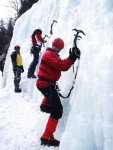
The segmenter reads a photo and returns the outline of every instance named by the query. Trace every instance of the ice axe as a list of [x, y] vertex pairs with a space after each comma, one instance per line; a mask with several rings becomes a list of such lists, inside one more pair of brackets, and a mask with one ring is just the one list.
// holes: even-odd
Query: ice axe
[[73, 44], [73, 48], [77, 48], [77, 40], [80, 40], [82, 37], [78, 34], [83, 33], [81, 34], [86, 35], [82, 30], [78, 30], [75, 28], [76, 29], [72, 29], [72, 31], [76, 31], [76, 34], [74, 34], [75, 38], [74, 36]]
[[[75, 28], [75, 29], [72, 29], [72, 31], [76, 31], [76, 34], [74, 34], [73, 47], [70, 49], [69, 53], [71, 53], [74, 50], [75, 53], [77, 54], [78, 51], [80, 51], [79, 48], [77, 47], [77, 40], [80, 40], [82, 37], [79, 35], [80, 33], [82, 34], [85, 35], [85, 33], [82, 30], [79, 30]], [[73, 65], [73, 72], [74, 72], [74, 65]], [[77, 68], [79, 68], [79, 63], [78, 63], [78, 67]], [[79, 70], [77, 69], [76, 73]], [[77, 59], [80, 60], [80, 58]], [[81, 53], [81, 52], [80, 53]]]
[[53, 32], [52, 29], [53, 31], [52, 27], [53, 29], [53, 24], [58, 22], [55, 20], [54, 19], [52, 25], [51, 23], [51, 28], [50, 33], [52, 36]]
[[53, 31], [53, 24], [58, 22], [55, 20], [54, 19], [51, 25], [50, 33], [51, 35], [49, 36], [45, 34], [44, 38], [44, 40], [47, 36], [50, 40], [51, 36], [53, 33], [52, 29]]
[[76, 34], [74, 34], [73, 46], [70, 50], [70, 54], [73, 48], [75, 51], [80, 48], [77, 47], [77, 40], [80, 40], [82, 37], [79, 35], [80, 33], [84, 35], [86, 34], [81, 30], [79, 30], [75, 28], [76, 29], [72, 29], [72, 31], [76, 31]]

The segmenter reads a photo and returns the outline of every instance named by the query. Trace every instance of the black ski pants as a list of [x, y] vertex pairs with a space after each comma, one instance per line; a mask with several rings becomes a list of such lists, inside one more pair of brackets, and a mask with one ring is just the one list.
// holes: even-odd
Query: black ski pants
[[51, 107], [51, 111], [50, 116], [51, 117], [55, 119], [60, 119], [62, 117], [63, 109], [60, 99], [59, 95], [56, 89], [56, 86], [54, 85], [50, 85], [49, 87], [45, 88], [41, 88], [37, 87], [42, 94], [47, 98], [48, 102], [49, 103]]
[[35, 46], [34, 44], [32, 48], [33, 60], [30, 65], [28, 69], [28, 74], [29, 74], [33, 75], [35, 71], [36, 67], [38, 63], [39, 57], [39, 53], [41, 49], [38, 45], [35, 44]]
[[20, 81], [21, 79], [21, 67], [17, 67], [17, 69], [12, 71], [14, 71], [14, 81]]
[[21, 72], [21, 67], [18, 66], [16, 69], [17, 70], [13, 70], [14, 72], [14, 82], [15, 90], [18, 90], [19, 88], [19, 84], [21, 79], [21, 75], [22, 71]]

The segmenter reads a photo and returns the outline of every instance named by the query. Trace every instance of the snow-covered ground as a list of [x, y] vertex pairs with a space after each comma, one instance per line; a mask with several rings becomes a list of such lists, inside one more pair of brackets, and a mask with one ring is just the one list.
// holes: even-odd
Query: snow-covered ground
[[[69, 53], [69, 49], [72, 45], [74, 35], [73, 28], [81, 29], [87, 34], [78, 42], [78, 46], [81, 50], [82, 55], [81, 56], [80, 65], [74, 89], [71, 95], [68, 99], [61, 99], [64, 109], [63, 117], [60, 120], [54, 136], [61, 141], [59, 150], [113, 150], [113, 73], [113, 49], [112, 51], [113, 43], [113, 23], [113, 1], [109, 0], [103, 0], [105, 1], [97, 0], [94, 1], [90, 0], [47, 0], [40, 0], [38, 3], [34, 4], [32, 8], [19, 18], [16, 23], [12, 40], [10, 46], [6, 61], [3, 78], [0, 73], [0, 150], [49, 150], [53, 150], [56, 148], [40, 147], [40, 138], [44, 130], [49, 115], [40, 112], [39, 106], [43, 97], [36, 87], [34, 78], [33, 80], [27, 79], [27, 71], [33, 57], [30, 55], [31, 39], [31, 34], [36, 28], [41, 27], [43, 31], [43, 35], [46, 34], [50, 35], [50, 27], [53, 20], [57, 20], [58, 23], [54, 24], [53, 29], [53, 34], [48, 42], [45, 46], [51, 46], [51, 41], [56, 37], [64, 38], [65, 46], [60, 54], [62, 59], [68, 57]], [[14, 46], [18, 43], [21, 47], [21, 52], [25, 71], [22, 75], [20, 86], [23, 92], [18, 94], [14, 93], [13, 76], [12, 66], [10, 56]], [[62, 94], [66, 96], [72, 84], [74, 76], [72, 67], [68, 72], [62, 72], [62, 75], [59, 81], [59, 85], [61, 89]], [[42, 48], [42, 55], [45, 49], [46, 48]], [[37, 75], [38, 65], [37, 67], [36, 73]], [[76, 61], [75, 66], [78, 65]]]

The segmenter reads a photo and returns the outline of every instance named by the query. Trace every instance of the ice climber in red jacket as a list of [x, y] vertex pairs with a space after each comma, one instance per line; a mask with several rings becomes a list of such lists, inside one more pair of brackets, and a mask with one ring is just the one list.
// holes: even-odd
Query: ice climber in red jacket
[[50, 116], [46, 125], [45, 131], [44, 132], [40, 140], [41, 140], [41, 145], [55, 146], [59, 146], [60, 143], [61, 142], [55, 139], [53, 134], [56, 130], [57, 124], [58, 124], [58, 120], [62, 117], [63, 109], [58, 92], [56, 88], [56, 81], [58, 81], [61, 75], [61, 71], [67, 71], [73, 64], [76, 60], [78, 58], [80, 58], [80, 51], [81, 50], [77, 49], [75, 54], [75, 49], [73, 49], [68, 58], [64, 59], [61, 59], [58, 53], [64, 48], [64, 41], [60, 38], [56, 38], [52, 43], [52, 48], [47, 48], [41, 59], [41, 62], [39, 68], [38, 74], [38, 78], [36, 84], [38, 89], [44, 96], [44, 98], [40, 107], [42, 112], [50, 113]]
[[43, 37], [42, 39], [42, 29], [38, 28], [39, 29], [36, 29], [33, 33], [31, 37], [32, 41], [32, 45], [31, 52], [33, 55], [33, 60], [30, 65], [28, 69], [28, 73], [27, 77], [30, 78], [36, 78], [36, 76], [34, 74], [37, 64], [38, 64], [39, 54], [41, 50], [42, 44], [44, 47], [44, 42], [45, 42]]

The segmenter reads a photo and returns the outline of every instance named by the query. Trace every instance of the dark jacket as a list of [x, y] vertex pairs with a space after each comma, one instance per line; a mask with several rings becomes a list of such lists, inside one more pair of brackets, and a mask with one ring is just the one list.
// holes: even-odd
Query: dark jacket
[[19, 52], [15, 51], [13, 51], [11, 55], [12, 64], [13, 66], [13, 70], [14, 70], [18, 67], [22, 69], [22, 73], [24, 71], [22, 62], [22, 58]]

